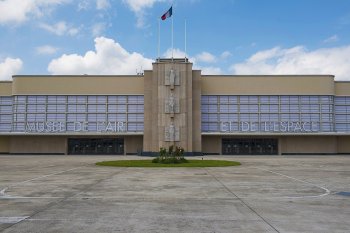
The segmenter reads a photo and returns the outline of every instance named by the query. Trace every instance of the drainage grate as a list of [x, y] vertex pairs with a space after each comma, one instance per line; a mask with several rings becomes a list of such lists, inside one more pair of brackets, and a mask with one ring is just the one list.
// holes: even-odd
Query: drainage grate
[[348, 196], [350, 197], [350, 192], [340, 192], [336, 193], [337, 195]]
[[22, 221], [31, 216], [20, 216], [18, 217], [0, 217], [0, 224], [14, 224]]

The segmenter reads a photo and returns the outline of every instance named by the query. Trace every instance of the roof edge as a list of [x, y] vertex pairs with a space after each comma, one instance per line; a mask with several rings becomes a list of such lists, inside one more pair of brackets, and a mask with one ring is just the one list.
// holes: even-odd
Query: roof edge
[[14, 75], [11, 77], [16, 78], [34, 77], [42, 78], [51, 77], [143, 77], [144, 75], [110, 75], [89, 75], [85, 74], [83, 75]]
[[221, 74], [215, 75], [203, 75], [202, 73], [202, 77], [217, 77], [221, 76], [228, 77], [299, 77], [303, 76], [312, 77], [321, 77], [319, 76], [326, 77], [330, 77], [334, 78], [335, 76], [336, 75], [324, 74], [319, 74], [321, 75], [313, 74], [294, 74], [273, 75], [225, 75], [219, 75]]

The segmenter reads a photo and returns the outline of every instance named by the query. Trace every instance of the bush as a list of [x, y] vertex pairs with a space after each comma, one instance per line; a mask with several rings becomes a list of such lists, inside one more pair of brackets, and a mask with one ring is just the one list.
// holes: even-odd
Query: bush
[[184, 157], [184, 149], [181, 147], [175, 147], [175, 151], [173, 145], [170, 145], [168, 149], [161, 147], [159, 152], [159, 156], [152, 160], [153, 163], [173, 164], [185, 163], [188, 162]]

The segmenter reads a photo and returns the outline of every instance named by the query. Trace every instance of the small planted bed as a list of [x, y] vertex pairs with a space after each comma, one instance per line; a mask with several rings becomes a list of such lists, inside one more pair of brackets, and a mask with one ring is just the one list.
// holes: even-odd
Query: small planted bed
[[170, 146], [168, 151], [164, 148], [160, 148], [159, 156], [151, 160], [127, 160], [109, 161], [105, 161], [96, 163], [96, 165], [103, 166], [126, 167], [217, 167], [236, 166], [241, 165], [240, 163], [235, 161], [217, 160], [188, 160], [184, 158], [184, 151], [181, 147], [176, 147], [174, 151], [173, 146]]
[[240, 163], [235, 161], [215, 160], [186, 160], [189, 162], [183, 163], [172, 164], [168, 163], [153, 163], [152, 160], [121, 160], [117, 161], [105, 161], [96, 163], [96, 165], [103, 166], [125, 167], [219, 167], [232, 166], [236, 166], [240, 165]]

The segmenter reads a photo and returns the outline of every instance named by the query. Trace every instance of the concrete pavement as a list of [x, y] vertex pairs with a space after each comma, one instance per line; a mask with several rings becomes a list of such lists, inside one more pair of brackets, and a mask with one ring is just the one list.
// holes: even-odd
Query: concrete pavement
[[341, 192], [350, 192], [350, 156], [233, 156], [208, 156], [203, 159], [223, 159], [240, 161], [242, 165], [238, 167], [208, 168], [130, 168], [98, 167], [93, 164], [98, 161], [121, 159], [141, 159], [133, 156], [0, 156], [0, 232], [153, 232], [237, 232], [241, 233], [250, 232], [350, 232], [350, 196], [337, 194]]

